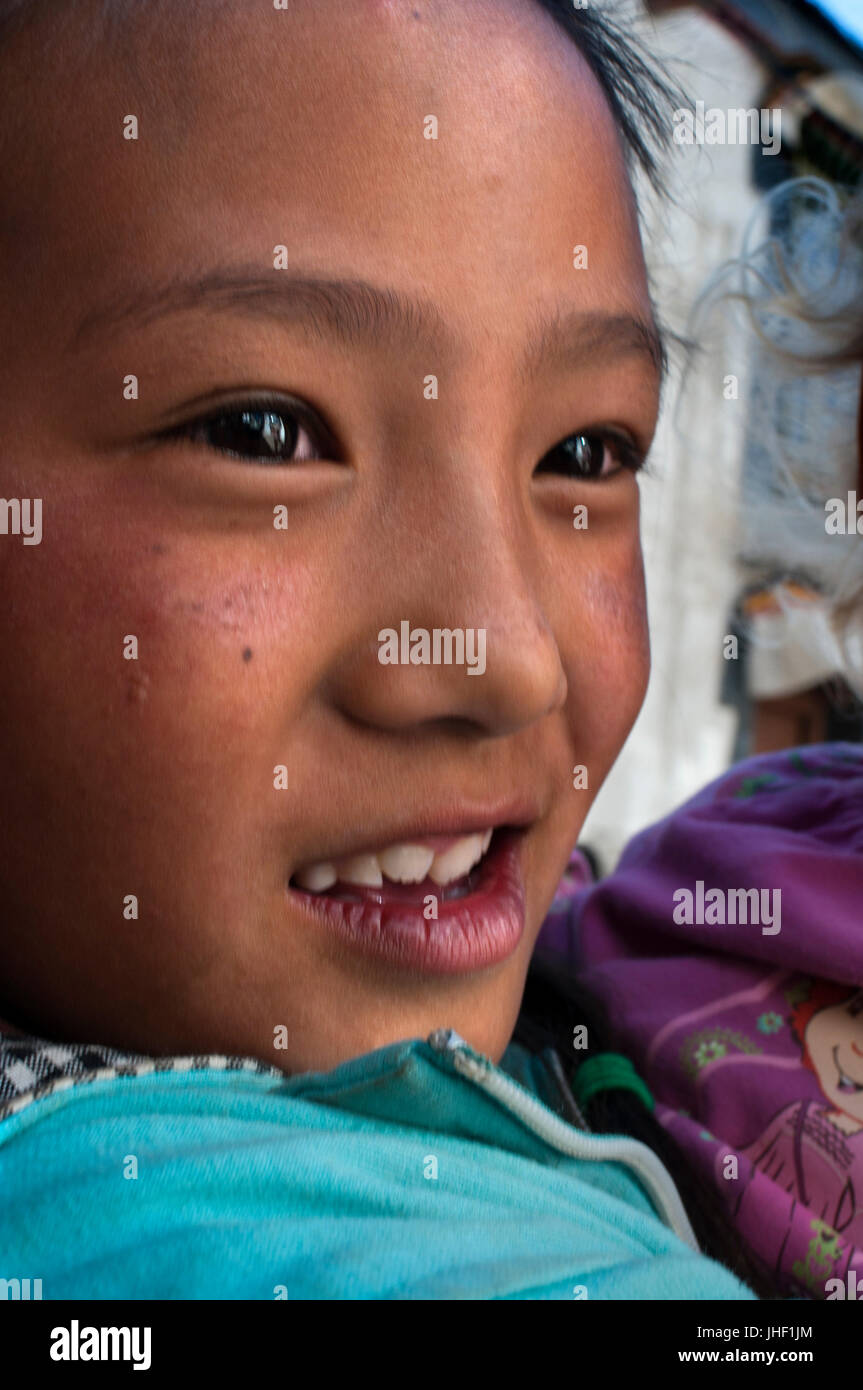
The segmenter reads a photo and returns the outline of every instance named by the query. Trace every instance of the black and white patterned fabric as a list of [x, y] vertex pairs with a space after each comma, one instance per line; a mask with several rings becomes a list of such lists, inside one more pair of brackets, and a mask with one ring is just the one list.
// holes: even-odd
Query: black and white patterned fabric
[[30, 1036], [17, 1036], [0, 1033], [0, 1121], [35, 1101], [60, 1090], [96, 1081], [125, 1076], [139, 1076], [153, 1072], [190, 1071], [214, 1069], [256, 1072], [282, 1078], [282, 1072], [255, 1059], [214, 1055], [183, 1057], [155, 1057], [121, 1052], [103, 1045], [60, 1043]]

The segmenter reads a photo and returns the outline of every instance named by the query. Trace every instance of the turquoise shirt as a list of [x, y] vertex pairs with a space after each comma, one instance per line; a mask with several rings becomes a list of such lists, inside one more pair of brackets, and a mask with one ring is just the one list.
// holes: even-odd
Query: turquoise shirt
[[588, 1134], [564, 1121], [545, 1103], [532, 1059], [511, 1046], [499, 1068], [474, 1052], [454, 1033], [443, 1031], [428, 1039], [396, 1043], [324, 1073], [293, 1076], [210, 1067], [81, 1080], [27, 1103], [0, 1122], [0, 1279], [41, 1279], [43, 1299], [751, 1299], [755, 1296], [726, 1270], [697, 1252], [675, 1188], [655, 1155], [631, 1139]]

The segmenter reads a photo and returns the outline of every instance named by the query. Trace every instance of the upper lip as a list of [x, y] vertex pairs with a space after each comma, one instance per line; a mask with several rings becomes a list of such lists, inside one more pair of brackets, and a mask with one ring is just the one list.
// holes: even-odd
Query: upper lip
[[[318, 851], [297, 859], [291, 870], [291, 874], [310, 865], [337, 861], [365, 853], [373, 853], [395, 845], [409, 845], [426, 836], [439, 835], [464, 836], [502, 827], [524, 829], [538, 819], [538, 809], [523, 801], [495, 805], [484, 810], [457, 808], [429, 812], [409, 824], [385, 827], [341, 845]], [[362, 812], [357, 812], [357, 819], [362, 820]]]

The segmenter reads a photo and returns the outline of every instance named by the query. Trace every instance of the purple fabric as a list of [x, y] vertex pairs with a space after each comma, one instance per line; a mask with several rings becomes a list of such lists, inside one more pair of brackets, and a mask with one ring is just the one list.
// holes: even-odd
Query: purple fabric
[[[745, 1240], [787, 1293], [823, 1299], [828, 1278], [845, 1279], [851, 1267], [863, 1281], [863, 750], [855, 745], [831, 743], [741, 762], [668, 818], [630, 841], [614, 874], [593, 887], [560, 894], [544, 924], [538, 948], [565, 956], [606, 1006], [616, 1048], [630, 1055], [657, 1100], [657, 1116], [681, 1144], [706, 1183], [716, 1184]], [[753, 921], [756, 895], [729, 897], [729, 891], [759, 889], [759, 917]], [[686, 921], [684, 888], [690, 895], [695, 921]]]

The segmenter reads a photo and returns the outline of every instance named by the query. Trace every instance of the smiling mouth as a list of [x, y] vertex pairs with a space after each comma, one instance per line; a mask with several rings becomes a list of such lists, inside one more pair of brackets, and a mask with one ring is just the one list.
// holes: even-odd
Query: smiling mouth
[[480, 880], [483, 863], [499, 830], [489, 828], [471, 834], [421, 836], [377, 850], [309, 864], [298, 870], [290, 880], [290, 887], [315, 896], [325, 895], [341, 902], [421, 903], [431, 894], [443, 902], [468, 896]]
[[431, 975], [462, 974], [500, 964], [516, 950], [525, 930], [525, 893], [521, 850], [528, 828], [500, 825], [464, 834], [422, 835], [374, 851], [306, 864], [291, 875], [287, 894], [312, 923], [355, 951], [386, 963], [388, 967]]
[[844, 1094], [855, 1094], [863, 1091], [863, 1083], [857, 1083], [842, 1070], [838, 1060], [838, 1043], [833, 1050], [833, 1058], [837, 1071], [839, 1079], [837, 1089]]

